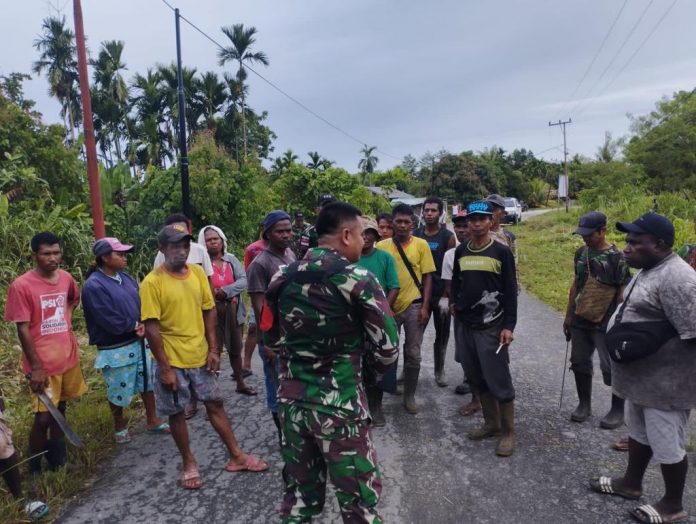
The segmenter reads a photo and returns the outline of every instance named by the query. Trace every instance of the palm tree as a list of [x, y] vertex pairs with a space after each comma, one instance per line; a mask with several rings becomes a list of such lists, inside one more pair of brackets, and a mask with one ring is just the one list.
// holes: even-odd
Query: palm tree
[[125, 135], [125, 117], [130, 110], [128, 100], [129, 92], [126, 82], [121, 73], [127, 69], [121, 58], [124, 46], [124, 41], [104, 41], [101, 46], [97, 59], [89, 61], [94, 71], [94, 84], [92, 90], [95, 129], [100, 147], [104, 155], [111, 149], [111, 144], [115, 146], [117, 159], [121, 161], [121, 140]]
[[308, 168], [314, 170], [325, 170], [332, 166], [334, 162], [320, 156], [320, 155], [317, 151], [311, 152], [311, 151], [307, 153], [310, 158], [310, 162], [306, 163]]
[[[178, 100], [177, 96], [178, 84], [177, 65], [173, 63], [167, 66], [159, 65], [158, 70], [161, 79], [160, 88], [165, 93], [165, 124], [169, 133], [175, 138], [174, 143], [178, 144]], [[189, 146], [197, 127], [203, 111], [200, 102], [198, 88], [198, 83], [196, 77], [197, 69], [182, 67], [182, 78], [184, 93], [186, 101], [185, 108], [185, 117]]]
[[206, 72], [197, 83], [198, 94], [201, 107], [207, 128], [213, 131], [216, 126], [215, 121], [215, 115], [220, 112], [224, 104], [228, 99], [226, 85], [221, 81], [216, 73], [212, 72]]
[[37, 75], [46, 71], [49, 84], [49, 94], [57, 99], [61, 105], [61, 115], [64, 120], [66, 129], [70, 132], [72, 140], [75, 141], [75, 128], [81, 120], [81, 114], [79, 96], [79, 80], [76, 57], [75, 38], [73, 31], [66, 27], [65, 16], [60, 18], [50, 17], [44, 19], [42, 25], [42, 34], [34, 41], [33, 45], [40, 53], [40, 58], [33, 65], [32, 69]]
[[376, 146], [369, 146], [365, 145], [361, 151], [363, 158], [359, 161], [358, 168], [365, 173], [373, 173], [377, 164], [380, 160], [373, 154], [377, 148]]
[[[242, 84], [246, 77], [245, 64], [253, 64], [258, 62], [266, 66], [270, 65], [266, 53], [260, 51], [252, 52], [251, 48], [256, 40], [255, 35], [257, 31], [255, 27], [250, 27], [245, 29], [243, 24], [234, 24], [232, 27], [221, 27], [222, 32], [230, 39], [232, 46], [218, 50], [219, 65], [223, 65], [230, 61], [234, 61], [238, 63], [237, 79]], [[243, 88], [241, 91], [241, 107], [243, 138], [244, 157], [246, 158], [247, 154], [247, 136], [245, 112], [245, 94]]]

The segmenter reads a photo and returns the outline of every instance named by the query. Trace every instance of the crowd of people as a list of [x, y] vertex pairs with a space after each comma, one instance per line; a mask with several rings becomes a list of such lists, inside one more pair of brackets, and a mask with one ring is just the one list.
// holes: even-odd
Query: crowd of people
[[[473, 440], [496, 438], [495, 455], [508, 458], [515, 452], [515, 389], [509, 366], [520, 292], [516, 236], [501, 226], [506, 204], [498, 194], [470, 203], [452, 218], [454, 234], [443, 225], [444, 203], [436, 196], [425, 199], [420, 222], [409, 205], [400, 204], [373, 219], [327, 193], [318, 199], [315, 224], [306, 224], [304, 214], [273, 210], [259, 223], [260, 238], [245, 248], [243, 263], [230, 250], [225, 233], [216, 225], [205, 225], [194, 239], [186, 215], [170, 215], [157, 235], [159, 250], [151, 272], [139, 283], [127, 273], [127, 256], [135, 247], [110, 236], [94, 242], [94, 262], [80, 291], [73, 277], [61, 268], [61, 239], [47, 231], [30, 239], [35, 267], [10, 284], [4, 319], [16, 325], [35, 415], [28, 442], [28, 470], [34, 476], [63, 467], [68, 462], [64, 432], [48, 409], [52, 403], [65, 416], [66, 402], [85, 393], [77, 340], [71, 326], [72, 311], [82, 303], [90, 344], [98, 348], [95, 366], [103, 374], [117, 445], [132, 440], [123, 411], [138, 394], [142, 397], [148, 433], [171, 435], [181, 456], [180, 487], [191, 490], [202, 488], [203, 479], [191, 448], [187, 422], [203, 403], [208, 419], [229, 453], [225, 471], [264, 472], [270, 467], [263, 459], [242, 450], [227, 415], [219, 383], [221, 353], [227, 351], [237, 394], [254, 397], [258, 392], [246, 382], [256, 348], [263, 365], [266, 405], [274, 423], [283, 460], [285, 489], [280, 510], [282, 522], [306, 522], [323, 512], [328, 471], [345, 522], [382, 522], [376, 508], [382, 488], [371, 430], [387, 423], [382, 406], [384, 393], [399, 394], [406, 414], [416, 414], [424, 407], [417, 402], [425, 327], [432, 317], [435, 334], [433, 346], [434, 377], [437, 386], [448, 387], [445, 366], [450, 331], [454, 332], [454, 359], [463, 368], [455, 392], [472, 398], [458, 410], [464, 417], [482, 413], [482, 424], [467, 435]], [[575, 275], [562, 328], [572, 348], [570, 362], [580, 402], [569, 418], [579, 424], [590, 419], [594, 351], [598, 353], [604, 383], [612, 388], [611, 410], [600, 421], [601, 428], [614, 429], [628, 423], [628, 437], [615, 444], [628, 452], [628, 466], [622, 478], [598, 477], [588, 483], [593, 491], [633, 499], [641, 498], [643, 474], [652, 458], [661, 465], [666, 495], [656, 503], [639, 506], [631, 513], [642, 522], [676, 522], [685, 518], [682, 501], [687, 469], [686, 446], [689, 412], [696, 402], [696, 316], [696, 272], [673, 251], [674, 227], [668, 219], [654, 212], [616, 227], [627, 235], [624, 251], [606, 241], [607, 219], [601, 212], [582, 215], [576, 232], [586, 244], [574, 254]], [[18, 458], [0, 406], [0, 468], [13, 496], [22, 500]], [[49, 510], [40, 500], [27, 500], [25, 509], [31, 518], [42, 518]], [[245, 290], [252, 306], [247, 313]], [[640, 269], [632, 278], [628, 267]]]

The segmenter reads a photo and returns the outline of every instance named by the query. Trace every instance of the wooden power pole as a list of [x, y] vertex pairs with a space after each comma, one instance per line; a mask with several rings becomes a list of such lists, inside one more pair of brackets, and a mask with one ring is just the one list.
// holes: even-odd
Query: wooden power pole
[[563, 143], [564, 161], [564, 171], [566, 190], [565, 207], [567, 213], [569, 210], [570, 190], [569, 185], [569, 181], [567, 159], [566, 132], [566, 125], [572, 123], [572, 119], [570, 118], [566, 121], [559, 121], [555, 123], [548, 122], [548, 126], [561, 126], [562, 128], [564, 144]]

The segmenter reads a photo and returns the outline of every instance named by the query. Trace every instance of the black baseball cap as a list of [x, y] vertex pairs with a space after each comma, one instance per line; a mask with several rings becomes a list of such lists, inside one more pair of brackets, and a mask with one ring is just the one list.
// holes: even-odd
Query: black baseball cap
[[194, 238], [182, 224], [171, 224], [173, 225], [168, 225], [162, 228], [158, 234], [158, 240], [160, 245], [166, 245], [170, 243], [175, 243], [185, 239], [188, 239], [194, 242]]
[[486, 201], [496, 206], [500, 207], [504, 209], [506, 207], [504, 198], [498, 194], [490, 194], [486, 199]]
[[302, 218], [304, 218], [304, 213], [300, 211], [298, 211], [294, 213], [294, 217], [297, 219]]
[[578, 228], [572, 233], [578, 235], [585, 236], [590, 235], [607, 225], [607, 218], [603, 213], [596, 211], [592, 211], [580, 217]]
[[650, 212], [643, 215], [631, 223], [618, 222], [616, 226], [618, 230], [625, 233], [650, 234], [664, 241], [664, 243], [670, 247], [673, 246], [675, 238], [675, 231], [672, 222], [666, 217], [654, 212]]
[[323, 206], [336, 201], [336, 198], [331, 194], [329, 192], [318, 197], [317, 202], [318, 207], [323, 207]]

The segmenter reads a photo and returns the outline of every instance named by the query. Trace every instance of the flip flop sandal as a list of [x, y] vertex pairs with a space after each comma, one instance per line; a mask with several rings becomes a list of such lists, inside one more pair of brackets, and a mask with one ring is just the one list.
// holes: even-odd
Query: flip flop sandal
[[629, 512], [634, 518], [641, 522], [649, 524], [658, 524], [679, 522], [685, 520], [688, 516], [687, 512], [683, 511], [670, 515], [662, 515], [651, 505], [645, 504], [647, 505], [642, 505]]
[[113, 441], [117, 444], [126, 444], [130, 442], [131, 442], [131, 437], [130, 437], [128, 429], [125, 429], [114, 433]]
[[589, 485], [591, 490], [597, 493], [622, 497], [629, 500], [637, 500], [641, 498], [642, 494], [643, 493], [637, 494], [628, 493], [624, 491], [616, 490], [613, 486], [611, 477], [605, 476], [600, 476], [599, 478], [590, 480]]
[[167, 422], [163, 422], [158, 425], [158, 426], [150, 428], [147, 429], [147, 433], [154, 434], [167, 434], [171, 433], [170, 427], [168, 423]]
[[259, 457], [249, 454], [247, 458], [243, 464], [227, 464], [224, 469], [229, 472], [241, 472], [245, 471], [250, 472], [261, 472], [265, 471], [269, 469], [269, 465]]
[[[192, 490], [196, 490], [201, 488], [203, 484], [200, 474], [197, 468], [196, 469], [182, 472], [180, 478], [180, 484], [183, 489]], [[197, 479], [199, 481], [196, 485], [192, 486], [188, 486], [184, 485], [184, 481], [185, 482]]]
[[49, 510], [48, 506], [44, 503], [40, 501], [33, 501], [25, 503], [24, 509], [28, 517], [32, 520], [38, 520], [42, 518], [48, 514]]
[[237, 393], [249, 396], [256, 396], [257, 392], [252, 387], [248, 386], [244, 388], [235, 389]]
[[617, 451], [624, 452], [628, 451], [628, 438], [622, 438], [615, 440], [612, 444], [611, 448]]
[[458, 409], [458, 413], [462, 416], [470, 416], [474, 414], [480, 410], [482, 408], [479, 406], [472, 406], [471, 404], [467, 404]]

